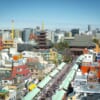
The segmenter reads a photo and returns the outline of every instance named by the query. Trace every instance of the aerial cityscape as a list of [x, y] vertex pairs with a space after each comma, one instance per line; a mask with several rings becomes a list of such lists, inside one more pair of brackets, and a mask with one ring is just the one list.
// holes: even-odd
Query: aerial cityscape
[[0, 100], [100, 100], [100, 12], [100, 0], [0, 0]]

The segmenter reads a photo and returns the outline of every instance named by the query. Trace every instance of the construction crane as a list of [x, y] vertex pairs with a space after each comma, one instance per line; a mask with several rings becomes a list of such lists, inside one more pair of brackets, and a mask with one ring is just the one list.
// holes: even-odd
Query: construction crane
[[14, 20], [10, 21], [12, 22], [12, 25], [11, 36], [12, 41], [14, 38]]
[[44, 31], [44, 22], [42, 22], [42, 31]]

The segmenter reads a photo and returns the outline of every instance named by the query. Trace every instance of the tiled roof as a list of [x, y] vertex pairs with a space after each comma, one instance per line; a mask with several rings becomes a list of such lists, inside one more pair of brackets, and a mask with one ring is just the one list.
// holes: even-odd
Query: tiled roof
[[76, 36], [74, 41], [73, 39], [69, 44], [69, 46], [73, 46], [82, 47], [92, 47], [90, 46], [95, 47], [95, 43], [92, 42], [92, 38], [93, 37], [89, 36], [83, 35], [85, 36]]
[[100, 33], [97, 33], [95, 37], [97, 38], [95, 39], [100, 39]]
[[69, 45], [70, 46], [85, 47], [91, 47], [89, 46], [95, 47], [95, 43], [94, 43], [91, 41], [77, 41], [73, 40], [75, 41], [71, 41]]
[[79, 36], [75, 36], [75, 41], [92, 41], [92, 36], [85, 35], [81, 35]]

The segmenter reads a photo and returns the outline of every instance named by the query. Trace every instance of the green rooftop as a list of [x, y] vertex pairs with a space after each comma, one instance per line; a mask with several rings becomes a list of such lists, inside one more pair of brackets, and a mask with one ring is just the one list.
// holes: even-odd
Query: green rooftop
[[7, 90], [2, 89], [1, 91], [0, 89], [0, 94], [6, 94], [10, 92]]
[[67, 89], [75, 74], [76, 70], [72, 70], [75, 69], [79, 68], [78, 67], [75, 63], [74, 65], [68, 74], [67, 74], [65, 79], [60, 86], [60, 89], [63, 89], [61, 88]]
[[78, 69], [78, 65], [77, 64], [73, 64], [75, 65], [72, 67], [72, 71], [73, 69], [76, 70]]
[[61, 70], [63, 68], [66, 63], [62, 62], [57, 68], [57, 69]]
[[56, 69], [48, 75], [52, 76], [50, 77], [54, 77], [59, 71]]
[[51, 77], [50, 76], [46, 76], [38, 85], [39, 88], [43, 88], [51, 79]]
[[40, 91], [40, 89], [38, 88], [36, 88], [34, 89], [25, 96], [22, 100], [33, 100], [33, 99]]

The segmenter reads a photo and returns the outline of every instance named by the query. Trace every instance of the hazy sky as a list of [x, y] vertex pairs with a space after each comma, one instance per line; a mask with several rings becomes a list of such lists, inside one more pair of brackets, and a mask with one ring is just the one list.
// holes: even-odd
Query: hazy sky
[[83, 27], [86, 25], [90, 24], [95, 26], [98, 25], [100, 26], [100, 0], [0, 0], [0, 27], [6, 28], [10, 28], [11, 26], [11, 20], [14, 19], [15, 23], [15, 28], [31, 27], [35, 27], [37, 25], [41, 26], [42, 21], [43, 22], [45, 23], [45, 27], [65, 27], [76, 26]]

